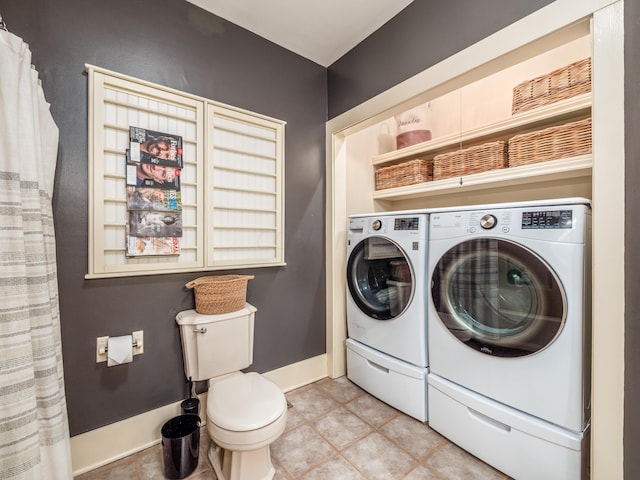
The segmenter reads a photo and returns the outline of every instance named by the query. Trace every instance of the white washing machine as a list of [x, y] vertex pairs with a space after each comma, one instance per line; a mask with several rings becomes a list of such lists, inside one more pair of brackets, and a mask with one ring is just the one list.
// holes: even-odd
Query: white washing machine
[[577, 479], [585, 475], [590, 411], [590, 258], [591, 216], [588, 199], [561, 199], [527, 203], [488, 205], [431, 214], [428, 275], [431, 280], [428, 297], [430, 373], [428, 383], [430, 425], [467, 450], [511, 476], [520, 479]]
[[426, 283], [428, 215], [424, 213], [406, 212], [388, 212], [378, 214], [354, 215], [349, 218], [346, 277], [347, 281], [346, 309], [348, 334], [347, 349], [347, 375], [352, 381], [379, 398], [400, 410], [422, 421], [426, 420], [427, 331], [426, 320]]

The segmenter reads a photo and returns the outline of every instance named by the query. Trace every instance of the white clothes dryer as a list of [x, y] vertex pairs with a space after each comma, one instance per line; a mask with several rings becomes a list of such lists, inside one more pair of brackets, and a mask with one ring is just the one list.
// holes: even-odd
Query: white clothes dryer
[[421, 421], [427, 420], [426, 380], [428, 369], [426, 311], [426, 282], [428, 214], [402, 211], [376, 214], [350, 216], [349, 221], [346, 278], [347, 282], [346, 305], [348, 339], [346, 344], [347, 354], [347, 375], [349, 379], [373, 395], [401, 411]]
[[[591, 216], [588, 199], [560, 199], [539, 202], [477, 206], [431, 214], [428, 276], [431, 280], [428, 303], [430, 368], [428, 394], [431, 426], [476, 455], [516, 478], [580, 478], [588, 448], [583, 448], [590, 417], [590, 258]], [[510, 448], [499, 455], [485, 445], [496, 435], [495, 441]], [[504, 457], [518, 458], [512, 462]]]

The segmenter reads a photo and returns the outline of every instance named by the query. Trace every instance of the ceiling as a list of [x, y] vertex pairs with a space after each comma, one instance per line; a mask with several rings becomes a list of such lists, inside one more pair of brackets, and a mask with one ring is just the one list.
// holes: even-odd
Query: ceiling
[[410, 4], [414, 0], [186, 0], [191, 3], [246, 29], [262, 37], [321, 65], [327, 67], [333, 63]]

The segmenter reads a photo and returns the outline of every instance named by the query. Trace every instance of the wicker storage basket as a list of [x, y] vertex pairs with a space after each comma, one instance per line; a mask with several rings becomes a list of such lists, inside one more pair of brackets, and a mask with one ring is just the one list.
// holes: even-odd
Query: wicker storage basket
[[591, 117], [583, 120], [547, 128], [539, 131], [517, 135], [509, 139], [509, 166], [512, 167], [576, 156], [590, 154], [592, 150], [591, 123]]
[[389, 262], [391, 273], [391, 279], [395, 281], [404, 282], [412, 282], [411, 271], [408, 262], [403, 259], [401, 260], [393, 260]]
[[503, 140], [489, 143], [434, 156], [433, 178], [436, 180], [482, 172], [495, 169], [505, 168], [508, 166], [507, 151], [507, 145]]
[[515, 114], [591, 91], [591, 59], [587, 58], [533, 79], [524, 82], [516, 86], [513, 90], [512, 114]]
[[185, 287], [194, 289], [195, 299], [195, 308], [197, 313], [204, 314], [222, 314], [240, 310], [245, 307], [247, 284], [255, 276], [239, 275], [221, 275], [217, 276], [208, 276], [200, 277], [187, 283]]
[[431, 162], [423, 159], [416, 159], [398, 164], [380, 168], [375, 173], [375, 178], [376, 190], [386, 189], [430, 181], [433, 177], [433, 166]]

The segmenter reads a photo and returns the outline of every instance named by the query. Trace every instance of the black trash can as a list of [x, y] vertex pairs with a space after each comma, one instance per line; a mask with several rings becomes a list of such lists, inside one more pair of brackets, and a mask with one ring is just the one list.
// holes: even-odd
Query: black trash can
[[163, 425], [161, 431], [162, 439], [164, 472], [167, 479], [183, 479], [192, 473], [198, 465], [199, 451], [200, 429], [201, 420], [199, 416], [191, 414], [186, 414], [172, 418]]

